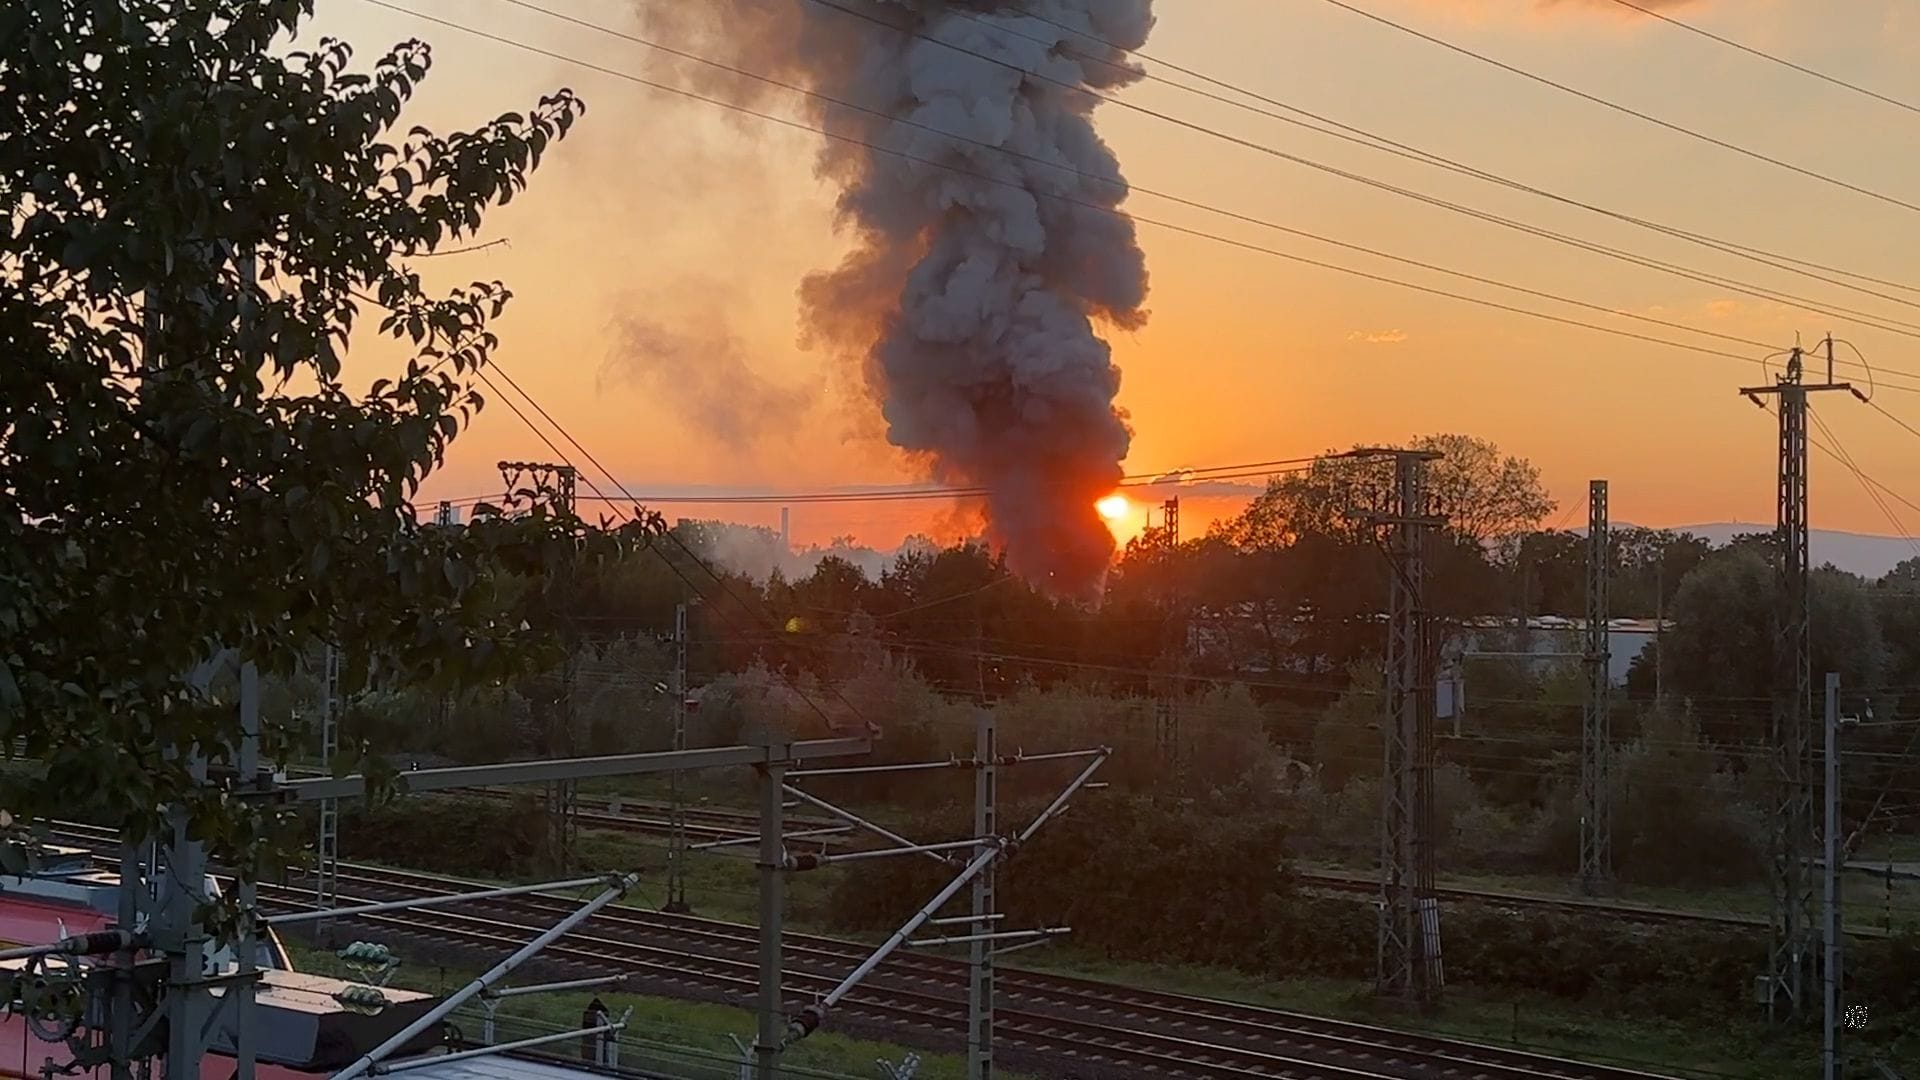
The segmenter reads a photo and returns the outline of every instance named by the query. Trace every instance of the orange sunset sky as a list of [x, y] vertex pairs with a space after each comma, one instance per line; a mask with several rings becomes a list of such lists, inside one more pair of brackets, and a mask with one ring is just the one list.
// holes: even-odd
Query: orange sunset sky
[[[638, 494], [704, 485], [757, 490], [916, 482], [922, 476], [883, 442], [876, 407], [859, 397], [841, 364], [798, 343], [795, 289], [804, 275], [839, 260], [829, 187], [812, 174], [813, 138], [358, 0], [323, 0], [313, 32], [348, 38], [366, 66], [391, 42], [418, 36], [435, 46], [435, 68], [403, 121], [445, 130], [532, 105], [543, 91], [571, 85], [590, 110], [521, 197], [491, 217], [482, 239], [507, 238], [509, 246], [420, 264], [432, 282], [503, 278], [516, 296], [498, 329], [503, 366]], [[1761, 377], [1756, 349], [1455, 280], [1134, 193], [1132, 212], [1307, 257], [1753, 357], [1753, 362], [1701, 355], [1425, 295], [1141, 224], [1151, 281], [1150, 322], [1112, 339], [1135, 434], [1129, 473], [1278, 459], [1443, 430], [1479, 434], [1539, 464], [1569, 524], [1582, 524], [1587, 479], [1611, 480], [1614, 519], [1652, 525], [1773, 519], [1773, 421], [1734, 392]], [[1321, 0], [1160, 0], [1149, 54], [1360, 128], [1581, 200], [1895, 282], [1920, 283], [1920, 212], [1826, 185], [1603, 109], [1404, 35]], [[1920, 114], [1847, 92], [1598, 0], [1352, 0], [1352, 4], [1629, 106], [1909, 202], [1920, 203]], [[1782, 347], [1832, 331], [1920, 390], [1920, 340], [1642, 269], [1411, 202], [1120, 108], [1104, 105], [1097, 121], [1135, 185], [1421, 260]], [[1823, 284], [1337, 141], [1147, 81], [1122, 97], [1238, 137], [1642, 255], [1920, 324], [1920, 294], [1872, 285], [1895, 301]], [[1920, 8], [1903, 0], [1697, 0], [1665, 8], [1710, 30], [1906, 100], [1920, 101]], [[499, 0], [392, 0], [394, 4], [659, 82], [685, 82], [690, 64]], [[1920, 505], [1920, 438], [1844, 395], [1821, 395], [1815, 409], [1863, 471]], [[496, 459], [552, 456], [509, 410], [492, 404], [425, 489], [427, 501], [497, 492]], [[796, 507], [797, 542], [844, 534], [885, 547], [909, 532], [951, 526], [950, 508], [937, 504]], [[633, 313], [738, 362], [724, 385], [623, 364], [617, 325]], [[1813, 525], [1889, 535], [1897, 530], [1849, 471], [1815, 452]], [[637, 32], [631, 0], [537, 0], [584, 19]], [[367, 382], [391, 369], [401, 354], [362, 334], [348, 373]], [[669, 513], [773, 523], [778, 507], [663, 507]], [[1876, 404], [1920, 429], [1920, 394], [1883, 387]], [[1192, 506], [1188, 528], [1227, 508], [1216, 502]], [[1920, 513], [1889, 498], [1906, 531], [1920, 527]]]

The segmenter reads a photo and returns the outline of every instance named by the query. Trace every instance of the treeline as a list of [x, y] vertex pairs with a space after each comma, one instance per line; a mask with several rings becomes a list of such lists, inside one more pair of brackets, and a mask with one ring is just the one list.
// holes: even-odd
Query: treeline
[[[503, 590], [518, 617], [563, 641], [565, 661], [542, 675], [449, 697], [414, 686], [358, 697], [347, 709], [347, 740], [407, 756], [482, 761], [541, 753], [601, 753], [664, 748], [671, 738], [674, 606], [689, 602], [693, 745], [733, 743], [770, 723], [801, 734], [878, 725], [881, 761], [971, 754], [973, 709], [993, 705], [1008, 746], [1113, 745], [1109, 776], [1128, 791], [1244, 791], [1314, 824], [1295, 833], [1319, 855], [1369, 859], [1378, 803], [1382, 556], [1348, 509], [1378, 495], [1379, 473], [1343, 463], [1279, 478], [1241, 514], [1177, 545], [1149, 532], [1120, 554], [1101, 605], [1063, 602], [1010, 575], [999, 558], [981, 544], [911, 545], [875, 578], [829, 554], [798, 580], [733, 572], [709, 556], [727, 545], [725, 528], [704, 523], [561, 580], [520, 581]], [[1672, 627], [1636, 665], [1614, 708], [1616, 861], [1629, 880], [1662, 882], [1754, 880], [1762, 869], [1772, 666], [1770, 536], [1749, 536], [1717, 549], [1695, 536], [1618, 529], [1613, 544], [1615, 616], [1666, 612]], [[1583, 680], [1574, 662], [1557, 667], [1478, 662], [1468, 673], [1468, 709], [1441, 723], [1437, 796], [1449, 866], [1570, 871]], [[1851, 709], [1884, 720], [1849, 734], [1849, 835], [1913, 823], [1898, 814], [1920, 788], [1920, 723], [1901, 725], [1920, 704], [1920, 559], [1873, 583], [1828, 568], [1814, 575], [1813, 672], [1842, 671]], [[1429, 601], [1441, 621], [1505, 612], [1577, 614], [1584, 608], [1585, 538], [1537, 527], [1552, 508], [1530, 466], [1471, 439], [1426, 440], [1449, 453], [1434, 475], [1451, 524], [1437, 539]], [[270, 687], [270, 711], [317, 710], [318, 681], [306, 676]], [[881, 778], [849, 786], [848, 795], [913, 803], [925, 786]]]

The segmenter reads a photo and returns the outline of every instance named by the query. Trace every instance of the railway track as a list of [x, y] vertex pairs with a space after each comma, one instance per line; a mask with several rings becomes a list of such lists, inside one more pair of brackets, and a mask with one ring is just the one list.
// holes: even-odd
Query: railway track
[[[581, 826], [664, 836], [669, 835], [672, 827], [670, 804], [651, 800], [581, 800], [576, 815]], [[682, 809], [688, 836], [695, 841], [755, 838], [758, 834], [759, 820], [755, 812], [721, 808], [689, 806]], [[829, 818], [788, 813], [784, 821], [789, 830], [812, 831], [833, 827], [839, 823]], [[507, 799], [517, 793], [503, 788], [466, 788], [447, 793], [489, 799]], [[831, 835], [807, 839], [810, 845], [844, 846], [851, 841], [848, 835]]]
[[[672, 833], [671, 803], [651, 798], [577, 798], [577, 821], [587, 827], [665, 837]], [[681, 807], [686, 833], [692, 842], [716, 841], [757, 837], [759, 816], [753, 811], [693, 805]], [[428, 797], [504, 800], [526, 792], [506, 787], [466, 787], [431, 793]], [[818, 831], [841, 824], [828, 817], [788, 812], [784, 821], [790, 830]], [[859, 839], [850, 835], [827, 835], [807, 838], [808, 846], [846, 847]], [[287, 773], [298, 778], [317, 778], [328, 774], [312, 767], [294, 766]]]
[[[1437, 895], [1499, 906], [1553, 909], [1571, 913], [1588, 914], [1648, 923], [1710, 925], [1747, 929], [1767, 929], [1770, 923], [1761, 917], [1701, 912], [1588, 898], [1558, 897], [1441, 885], [1434, 888]], [[1295, 869], [1294, 874], [1304, 887], [1349, 893], [1377, 894], [1381, 887], [1377, 878], [1366, 874], [1324, 869]], [[1865, 934], [1872, 931], [1861, 929], [1849, 931]]]
[[[1666, 925], [1696, 925], [1763, 930], [1770, 926], [1765, 918], [1727, 913], [1712, 913], [1590, 898], [1561, 897], [1442, 885], [1434, 890], [1441, 896], [1514, 909], [1542, 909]], [[1356, 894], [1377, 894], [1380, 887], [1377, 879], [1367, 874], [1344, 871], [1302, 868], [1293, 872], [1305, 888]], [[76, 842], [103, 843], [113, 841], [112, 831], [71, 823], [55, 823], [55, 831]], [[1886, 937], [1886, 931], [1865, 926], [1848, 926], [1845, 932], [1853, 937]], [[712, 825], [714, 839], [740, 839], [754, 830], [731, 831]], [[850, 845], [858, 842], [847, 835], [806, 840], [809, 846], [823, 842]], [[831, 823], [825, 818], [794, 820], [791, 824], [809, 829], [824, 827]], [[713, 811], [718, 814], [752, 815], [734, 811]]]
[[[1012, 1058], [1061, 1077], [1113, 1079], [1140, 1076], [1325, 1080], [1649, 1080], [1649, 1074], [1307, 1015], [1003, 967], [997, 975], [996, 1045]], [[757, 931], [753, 926], [616, 907], [597, 914], [546, 952], [547, 960], [600, 973], [626, 975], [650, 992], [749, 1004], [757, 989]], [[911, 953], [891, 960], [844, 1000], [836, 1015], [885, 1029], [892, 1037], [946, 1048], [965, 1038], [967, 965], [949, 958]], [[579, 899], [543, 894], [345, 918], [341, 922], [425, 943], [450, 944], [493, 952], [526, 941], [576, 906]], [[868, 953], [870, 946], [822, 936], [784, 934], [784, 983], [798, 1001], [823, 993]], [[471, 891], [485, 886], [441, 876], [349, 865], [339, 872], [342, 904]], [[311, 893], [294, 886], [262, 885], [260, 903], [270, 911], [312, 909]], [[67, 836], [97, 845], [111, 838], [101, 829]]]
[[[1420, 1080], [1468, 1077], [1492, 1080], [1648, 1080], [1643, 1073], [1292, 1013], [1002, 967], [997, 977], [997, 1043], [1066, 1076], [1154, 1074], [1213, 1078], [1276, 1077], [1318, 1080]], [[640, 976], [649, 984], [703, 997], [718, 995], [748, 1003], [757, 989], [757, 932], [754, 927], [693, 917], [612, 908], [595, 916], [550, 951], [555, 959], [610, 973]], [[965, 1035], [967, 965], [947, 958], [914, 954], [891, 960], [844, 1000], [839, 1013], [876, 1021], [901, 1034], [921, 1034], [949, 1044]], [[578, 900], [540, 895], [359, 918], [352, 921], [408, 935], [499, 947], [531, 936], [574, 907]], [[785, 985], [800, 999], [826, 992], [869, 952], [870, 946], [814, 935], [788, 934], [783, 936]], [[340, 891], [368, 901], [461, 891], [478, 886], [427, 875], [359, 867], [341, 870]], [[261, 901], [271, 907], [310, 908], [308, 893], [264, 888]]]

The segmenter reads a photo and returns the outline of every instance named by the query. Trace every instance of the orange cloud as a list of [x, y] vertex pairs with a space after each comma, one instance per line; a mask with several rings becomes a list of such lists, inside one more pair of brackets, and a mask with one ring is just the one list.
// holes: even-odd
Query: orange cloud
[[1359, 342], [1369, 344], [1396, 345], [1407, 340], [1409, 335], [1398, 328], [1390, 330], [1380, 331], [1369, 331], [1355, 330], [1349, 333], [1347, 340], [1351, 342]]

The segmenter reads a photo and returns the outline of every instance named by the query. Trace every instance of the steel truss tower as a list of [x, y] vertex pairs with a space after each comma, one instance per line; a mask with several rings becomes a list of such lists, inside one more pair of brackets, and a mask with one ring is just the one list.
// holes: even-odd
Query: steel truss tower
[[[544, 507], [571, 517], [576, 512], [578, 472], [573, 465], [522, 461], [500, 461], [497, 466], [505, 487], [505, 502], [509, 508], [525, 505], [530, 512]], [[572, 778], [554, 780], [546, 785], [544, 800], [548, 821], [546, 846], [549, 859], [556, 868], [563, 872], [572, 865], [578, 829], [577, 784]], [[544, 741], [543, 752], [555, 758], [573, 753], [572, 697], [576, 671], [575, 644], [570, 634], [560, 676], [555, 709], [548, 718], [546, 730], [536, 736]]]
[[[688, 846], [683, 775], [677, 771], [670, 774], [670, 832], [667, 871], [667, 897], [663, 910], [672, 913], [687, 913], [691, 910], [686, 899], [685, 875]], [[687, 660], [687, 606], [683, 602], [675, 607], [674, 644], [675, 653], [672, 749], [677, 752], [686, 750], [689, 682]]]
[[1587, 592], [1585, 658], [1588, 684], [1583, 714], [1580, 792], [1581, 799], [1580, 876], [1581, 888], [1588, 896], [1607, 892], [1612, 880], [1610, 783], [1611, 745], [1609, 705], [1610, 634], [1609, 629], [1610, 536], [1607, 480], [1590, 481], [1587, 569]]
[[1425, 599], [1428, 534], [1445, 520], [1429, 512], [1426, 478], [1427, 464], [1443, 456], [1435, 452], [1402, 450], [1357, 450], [1346, 456], [1362, 460], [1392, 459], [1394, 476], [1383, 507], [1363, 516], [1368, 524], [1387, 533], [1383, 546], [1390, 562], [1383, 731], [1384, 752], [1380, 906], [1376, 976], [1378, 993], [1422, 1006], [1435, 1001], [1443, 985], [1438, 904], [1434, 888], [1435, 868], [1433, 809], [1435, 678]]
[[1185, 677], [1188, 671], [1188, 626], [1178, 559], [1180, 536], [1180, 503], [1177, 495], [1164, 502], [1162, 535], [1167, 561], [1167, 596], [1170, 612], [1164, 659], [1171, 673], [1164, 678], [1161, 692], [1156, 697], [1156, 735], [1173, 791], [1183, 794], [1185, 786], [1185, 762], [1180, 728], [1182, 705], [1187, 688]]
[[[325, 799], [319, 805], [319, 833], [316, 854], [316, 904], [322, 908], [332, 908], [337, 904], [338, 871], [339, 809], [337, 799]], [[327, 646], [324, 656], [324, 700], [321, 723], [321, 765], [324, 770], [332, 770], [339, 750], [338, 741], [342, 706], [340, 686], [341, 656], [337, 647]]]
[[1833, 381], [1833, 341], [1826, 342], [1827, 381], [1809, 384], [1804, 379], [1804, 353], [1797, 345], [1791, 352], [1785, 373], [1770, 386], [1742, 388], [1741, 393], [1764, 406], [1764, 396], [1778, 396], [1778, 437], [1777, 527], [1774, 556], [1777, 570], [1771, 735], [1776, 793], [1771, 853], [1772, 937], [1768, 970], [1760, 985], [1770, 1019], [1783, 1020], [1799, 1016], [1810, 998], [1809, 974], [1819, 945], [1811, 864], [1817, 849], [1813, 802], [1815, 776], [1811, 689], [1808, 522], [1808, 395], [1817, 391], [1854, 391], [1850, 384]]
[[[972, 881], [969, 956], [969, 997], [967, 1054], [967, 1080], [991, 1080], [993, 1072], [995, 957], [997, 951], [993, 936], [997, 927], [996, 870], [990, 863]], [[997, 816], [997, 766], [999, 758], [995, 714], [985, 707], [978, 711], [974, 777], [975, 781], [974, 856], [979, 859], [992, 851], [999, 835]]]

